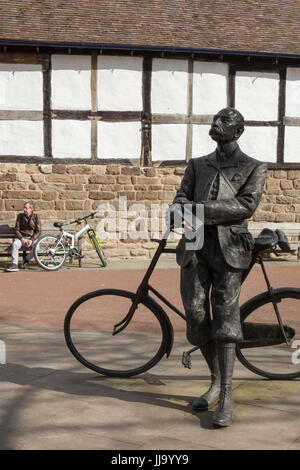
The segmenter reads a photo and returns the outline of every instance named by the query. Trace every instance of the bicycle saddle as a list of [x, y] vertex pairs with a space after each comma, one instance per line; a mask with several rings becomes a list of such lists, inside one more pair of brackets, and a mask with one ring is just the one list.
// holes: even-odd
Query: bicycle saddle
[[65, 224], [57, 222], [56, 222], [52, 225], [55, 227], [58, 227], [59, 228], [63, 226]]
[[258, 236], [258, 237], [254, 239], [255, 242], [254, 249], [258, 251], [263, 251], [267, 249], [272, 248], [278, 244], [282, 251], [287, 252], [291, 252], [290, 246], [287, 239], [285, 233], [277, 229], [276, 231], [270, 230], [272, 229], [264, 228]]

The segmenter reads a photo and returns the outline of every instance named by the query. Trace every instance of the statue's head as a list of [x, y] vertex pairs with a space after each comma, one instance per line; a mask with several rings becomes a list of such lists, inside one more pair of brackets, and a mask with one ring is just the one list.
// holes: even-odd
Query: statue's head
[[227, 143], [238, 140], [244, 130], [244, 119], [240, 112], [233, 108], [228, 107], [221, 110], [214, 116], [213, 120], [209, 134], [213, 140], [219, 143]]

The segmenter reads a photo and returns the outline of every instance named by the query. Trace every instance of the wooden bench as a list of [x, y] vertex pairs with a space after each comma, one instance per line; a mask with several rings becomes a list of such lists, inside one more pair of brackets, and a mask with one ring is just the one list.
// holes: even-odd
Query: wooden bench
[[[15, 237], [15, 231], [14, 227], [10, 227], [9, 225], [0, 225], [0, 257], [11, 257], [11, 248], [12, 242]], [[23, 263], [25, 260], [25, 258], [28, 252], [30, 252], [30, 248], [22, 248], [21, 251], [22, 251]], [[8, 240], [10, 241], [4, 244], [1, 243], [2, 240]]]

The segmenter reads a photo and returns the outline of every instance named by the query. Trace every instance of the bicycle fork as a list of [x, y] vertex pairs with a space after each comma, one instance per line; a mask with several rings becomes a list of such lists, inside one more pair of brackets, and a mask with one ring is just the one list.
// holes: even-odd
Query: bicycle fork
[[94, 230], [93, 229], [89, 229], [88, 231], [88, 235], [92, 245], [96, 252], [95, 242], [94, 244], [94, 242], [93, 237], [96, 240], [100, 248], [102, 248], [98, 238]]

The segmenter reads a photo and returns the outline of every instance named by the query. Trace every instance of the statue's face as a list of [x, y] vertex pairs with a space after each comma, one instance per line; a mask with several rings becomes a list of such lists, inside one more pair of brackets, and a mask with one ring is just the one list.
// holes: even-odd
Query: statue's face
[[228, 143], [238, 139], [242, 133], [241, 126], [238, 120], [237, 116], [233, 110], [229, 108], [225, 108], [220, 111], [214, 116], [213, 120], [209, 134], [214, 141], [222, 143]]

